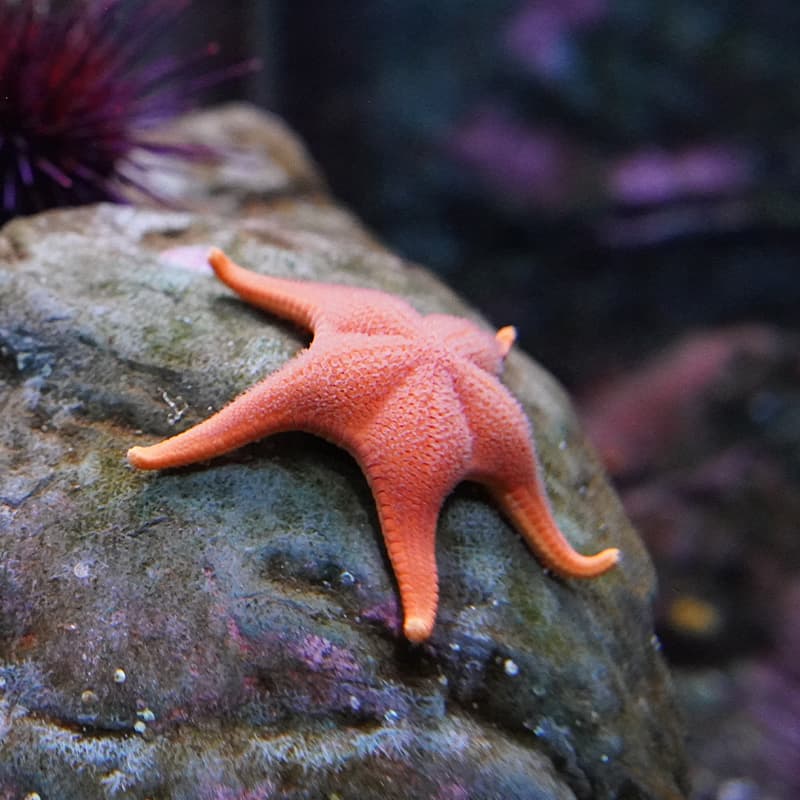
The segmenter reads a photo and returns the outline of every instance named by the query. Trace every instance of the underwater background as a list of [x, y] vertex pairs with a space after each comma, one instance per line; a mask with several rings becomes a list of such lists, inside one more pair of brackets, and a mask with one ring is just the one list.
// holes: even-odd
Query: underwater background
[[213, 40], [228, 65], [260, 60], [260, 70], [231, 68], [224, 81], [207, 80], [204, 103], [246, 99], [282, 116], [307, 144], [333, 192], [393, 251], [433, 270], [496, 325], [515, 324], [521, 346], [553, 372], [574, 396], [586, 429], [655, 561], [659, 576], [658, 631], [684, 711], [692, 766], [693, 800], [779, 800], [800, 796], [800, 334], [800, 49], [800, 5], [789, 0], [514, 0], [440, 1], [196, 0], [159, 41], [162, 52], [197, 53]]

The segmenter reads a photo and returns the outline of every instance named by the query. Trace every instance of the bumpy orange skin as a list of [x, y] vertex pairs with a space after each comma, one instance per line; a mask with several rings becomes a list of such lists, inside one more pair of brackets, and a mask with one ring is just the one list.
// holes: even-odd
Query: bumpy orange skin
[[244, 270], [215, 248], [208, 258], [218, 278], [251, 304], [310, 329], [315, 335], [309, 348], [208, 419], [182, 433], [152, 446], [130, 448], [128, 461], [140, 469], [163, 469], [205, 460], [281, 431], [300, 430], [320, 436], [353, 453], [369, 481], [377, 506], [381, 527], [399, 588], [404, 614], [404, 634], [413, 642], [425, 641], [433, 630], [438, 602], [438, 581], [434, 547], [437, 521], [444, 498], [464, 479], [484, 483], [542, 563], [564, 577], [588, 578], [602, 574], [617, 563], [620, 552], [614, 547], [588, 557], [575, 551], [556, 527], [540, 480], [529, 422], [520, 405], [498, 379], [504, 357], [514, 342], [514, 328], [506, 327], [493, 336], [468, 320], [446, 315], [421, 315], [402, 299], [374, 290], [274, 278]]

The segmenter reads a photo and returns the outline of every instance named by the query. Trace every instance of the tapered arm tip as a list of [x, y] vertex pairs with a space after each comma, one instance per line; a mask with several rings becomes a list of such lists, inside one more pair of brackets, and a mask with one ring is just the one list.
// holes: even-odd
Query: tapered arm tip
[[434, 619], [427, 620], [420, 616], [408, 616], [404, 621], [403, 629], [405, 637], [412, 643], [420, 643], [428, 639], [432, 632], [434, 625]]
[[131, 465], [140, 469], [149, 469], [154, 468], [151, 464], [149, 459], [145, 453], [148, 448], [137, 446], [131, 448], [127, 451], [126, 458]]

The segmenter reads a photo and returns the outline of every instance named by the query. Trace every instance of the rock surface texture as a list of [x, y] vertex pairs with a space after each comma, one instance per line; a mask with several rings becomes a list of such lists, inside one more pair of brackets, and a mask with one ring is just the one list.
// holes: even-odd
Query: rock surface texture
[[622, 548], [623, 564], [597, 581], [561, 581], [545, 572], [482, 491], [463, 484], [446, 503], [437, 530], [442, 599], [433, 638], [421, 648], [409, 645], [400, 634], [399, 604], [368, 487], [356, 464], [342, 451], [300, 432], [274, 437], [203, 466], [148, 475], [130, 469], [123, 456], [130, 445], [148, 443], [189, 426], [292, 357], [305, 344], [301, 333], [237, 300], [213, 278], [204, 256], [214, 244], [242, 263], [269, 274], [374, 287], [402, 295], [421, 311], [475, 315], [427, 273], [386, 253], [343, 211], [328, 203], [301, 148], [269, 118], [231, 109], [194, 118], [196, 130], [238, 128], [231, 142], [249, 139], [253, 164], [249, 184], [207, 196], [192, 213], [102, 206], [15, 220], [0, 236], [0, 797], [229, 799], [294, 798], [627, 798], [682, 798], [685, 790], [681, 734], [652, 626], [653, 570], [594, 457], [586, 448], [569, 404], [555, 383], [520, 352], [511, 352], [503, 378], [531, 416], [553, 510], [565, 534], [585, 553], [612, 544]]

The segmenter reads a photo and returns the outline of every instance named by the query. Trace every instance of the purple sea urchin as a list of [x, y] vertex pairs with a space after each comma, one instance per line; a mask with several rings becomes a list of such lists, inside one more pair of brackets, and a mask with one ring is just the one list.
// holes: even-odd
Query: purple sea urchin
[[[185, 9], [189, 0], [145, 0], [134, 5], [123, 0], [85, 0], [56, 4], [49, 11], [35, 0], [0, 0], [0, 220], [50, 208], [108, 200], [123, 201], [126, 186], [149, 195], [146, 172], [136, 163], [136, 150], [185, 158], [208, 156], [208, 152], [196, 146], [168, 144], [148, 138], [149, 130], [188, 107], [198, 88], [251, 67], [250, 63], [208, 75], [188, 76], [195, 59], [181, 59], [171, 55], [143, 58], [166, 23]], [[202, 57], [215, 53], [215, 46], [209, 45]]]

